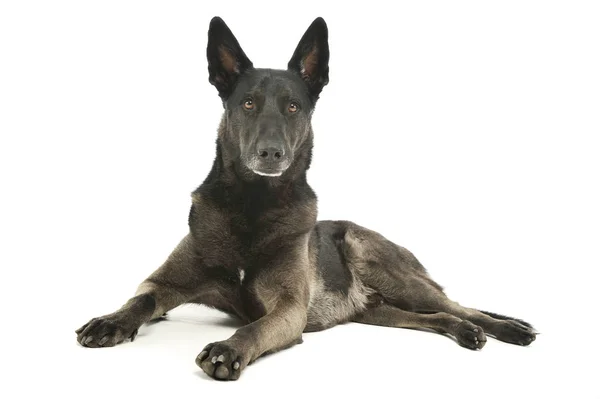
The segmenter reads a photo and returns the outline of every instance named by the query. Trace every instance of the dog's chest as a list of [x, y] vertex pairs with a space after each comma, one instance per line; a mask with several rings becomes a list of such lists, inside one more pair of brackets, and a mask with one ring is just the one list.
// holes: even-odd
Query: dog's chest
[[[287, 204], [285, 208], [258, 206], [256, 198], [240, 198], [235, 205], [231, 205], [231, 200], [220, 204], [212, 196], [208, 199], [198, 192], [193, 195], [193, 205], [190, 214], [190, 229], [194, 238], [196, 247], [202, 261], [202, 271], [214, 284], [219, 294], [210, 300], [220, 300], [221, 304], [206, 303], [219, 308], [229, 307], [235, 314], [248, 321], [253, 321], [263, 316], [272, 305], [270, 290], [272, 284], [274, 267], [278, 266], [277, 258], [281, 252], [287, 236], [297, 236], [299, 231], [309, 230], [307, 226], [313, 218], [312, 207], [299, 207], [301, 211], [294, 211]], [[309, 212], [308, 218], [303, 212]]]
[[[257, 278], [252, 271], [241, 267], [234, 269], [216, 266], [220, 269], [219, 272], [227, 276], [225, 280], [216, 281], [220, 298], [236, 315], [247, 322], [251, 322], [260, 318], [266, 314], [265, 306], [262, 302], [257, 292]], [[206, 303], [210, 305], [218, 307], [215, 303]]]
[[256, 320], [265, 314], [265, 307], [258, 297], [256, 288], [257, 282], [260, 277], [260, 263], [252, 246], [251, 231], [247, 230], [239, 217], [225, 224], [225, 218], [221, 218], [221, 225], [209, 224], [195, 231], [197, 247], [203, 263], [202, 272], [215, 288], [215, 294], [203, 299], [206, 304], [224, 310], [231, 311], [244, 320], [250, 322]]

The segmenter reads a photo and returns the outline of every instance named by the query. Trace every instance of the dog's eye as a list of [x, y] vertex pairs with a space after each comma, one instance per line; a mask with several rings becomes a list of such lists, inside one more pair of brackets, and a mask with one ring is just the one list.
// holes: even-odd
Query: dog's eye
[[299, 107], [297, 103], [293, 102], [291, 102], [288, 107], [288, 112], [293, 113], [297, 112], [299, 109]]
[[246, 110], [253, 110], [255, 106], [255, 105], [252, 99], [249, 98], [244, 101], [243, 105]]

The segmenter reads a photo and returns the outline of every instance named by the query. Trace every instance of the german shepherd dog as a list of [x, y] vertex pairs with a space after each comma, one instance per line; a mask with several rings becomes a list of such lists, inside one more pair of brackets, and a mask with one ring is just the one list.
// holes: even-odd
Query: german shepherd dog
[[236, 380], [247, 365], [261, 356], [302, 342], [302, 333], [322, 330], [349, 321], [385, 326], [436, 330], [454, 336], [459, 345], [473, 350], [480, 349], [486, 344], [486, 334], [508, 343], [529, 345], [537, 336], [530, 324], [517, 319], [464, 307], [449, 299], [411, 252], [389, 241], [380, 234], [347, 221], [317, 221], [317, 198], [306, 179], [313, 143], [311, 117], [322, 89], [328, 83], [329, 57], [327, 24], [318, 17], [302, 37], [285, 70], [255, 69], [224, 21], [216, 16], [210, 23], [207, 50], [209, 80], [217, 89], [225, 110], [218, 130], [216, 158], [208, 176], [192, 194], [188, 233], [160, 268], [151, 274], [139, 287], [134, 297], [116, 312], [91, 320], [76, 331], [78, 343], [93, 348], [110, 347], [135, 337], [141, 325], [184, 303], [204, 304], [238, 317], [245, 323], [229, 339], [208, 344], [197, 356], [196, 363], [211, 377], [221, 380]]

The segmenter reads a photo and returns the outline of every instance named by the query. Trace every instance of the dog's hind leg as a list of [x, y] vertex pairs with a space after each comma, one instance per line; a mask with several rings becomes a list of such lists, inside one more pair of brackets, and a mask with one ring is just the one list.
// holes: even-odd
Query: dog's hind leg
[[352, 321], [365, 324], [369, 324], [383, 326], [405, 328], [413, 328], [417, 329], [422, 328], [432, 329], [442, 333], [447, 333], [455, 337], [459, 345], [471, 349], [480, 349], [486, 344], [486, 337], [482, 328], [468, 321], [443, 312], [428, 314], [423, 314], [405, 311], [388, 304], [382, 304], [376, 307], [369, 308], [360, 314], [354, 317]]
[[402, 275], [391, 273], [390, 280], [378, 287], [378, 291], [383, 295], [387, 302], [404, 309], [420, 313], [424, 312], [428, 313], [443, 312], [471, 322], [478, 326], [482, 327], [486, 334], [504, 342], [525, 346], [536, 340], [536, 333], [530, 325], [511, 318], [502, 319], [493, 317], [478, 310], [465, 307], [449, 299], [443, 291], [428, 276], [416, 274]]
[[169, 257], [166, 262], [139, 286], [135, 296], [131, 299], [116, 312], [90, 320], [76, 331], [78, 341], [82, 346], [91, 347], [110, 347], [129, 339], [133, 340], [137, 334], [138, 328], [147, 321], [159, 318], [166, 312], [185, 302], [197, 294], [198, 287], [197, 276], [193, 275], [193, 267], [196, 263], [191, 237], [186, 236]]
[[[504, 342], [526, 346], [535, 340], [536, 334], [534, 330], [525, 323], [509, 318], [503, 319], [495, 318], [478, 310], [465, 307], [449, 299], [443, 291], [428, 276], [417, 274], [411, 274], [401, 275], [397, 272], [380, 274], [389, 276], [389, 280], [379, 285], [374, 286], [387, 302], [402, 309], [419, 313], [430, 313], [443, 312], [457, 317], [463, 320], [467, 320], [476, 325], [482, 327], [486, 334]], [[373, 283], [382, 277], [375, 279], [364, 279]]]
[[438, 309], [456, 316], [470, 321], [478, 325], [482, 326], [486, 333], [501, 341], [524, 346], [531, 344], [536, 338], [537, 334], [530, 324], [516, 319], [506, 317], [504, 318], [495, 317], [475, 309], [465, 307], [453, 301], [447, 299], [438, 305]]
[[347, 262], [353, 271], [358, 274], [361, 281], [381, 295], [387, 303], [406, 311], [421, 313], [430, 313], [443, 312], [471, 322], [483, 328], [485, 333], [505, 342], [522, 345], [528, 345], [535, 340], [536, 335], [534, 331], [528, 324], [510, 318], [502, 319], [496, 315], [489, 315], [475, 309], [466, 308], [449, 299], [438, 284], [434, 282], [420, 263], [409, 251], [393, 243], [377, 233], [353, 224], [349, 224], [344, 237]]
[[491, 317], [495, 319], [502, 320], [512, 320], [532, 329], [534, 329], [534, 327], [529, 323], [525, 321], [520, 319], [507, 316], [491, 312], [480, 310], [478, 310], [482, 313]]
[[389, 282], [380, 286], [379, 291], [389, 303], [404, 309], [420, 313], [428, 313], [443, 312], [471, 322], [478, 326], [482, 327], [485, 333], [501, 341], [524, 346], [531, 344], [536, 338], [536, 332], [526, 323], [522, 323], [518, 320], [510, 318], [502, 319], [496, 318], [475, 309], [465, 307], [449, 299], [437, 284], [433, 283], [429, 277], [416, 274], [398, 277], [397, 273], [391, 273]]

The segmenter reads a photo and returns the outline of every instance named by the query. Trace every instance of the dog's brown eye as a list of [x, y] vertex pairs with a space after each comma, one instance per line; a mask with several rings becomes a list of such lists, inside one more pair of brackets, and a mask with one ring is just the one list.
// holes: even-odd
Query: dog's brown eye
[[299, 108], [298, 104], [294, 103], [296, 102], [291, 102], [288, 107], [288, 112], [293, 113], [297, 112]]
[[254, 109], [255, 106], [253, 100], [251, 99], [246, 99], [243, 104], [243, 105], [246, 110], [250, 110]]

